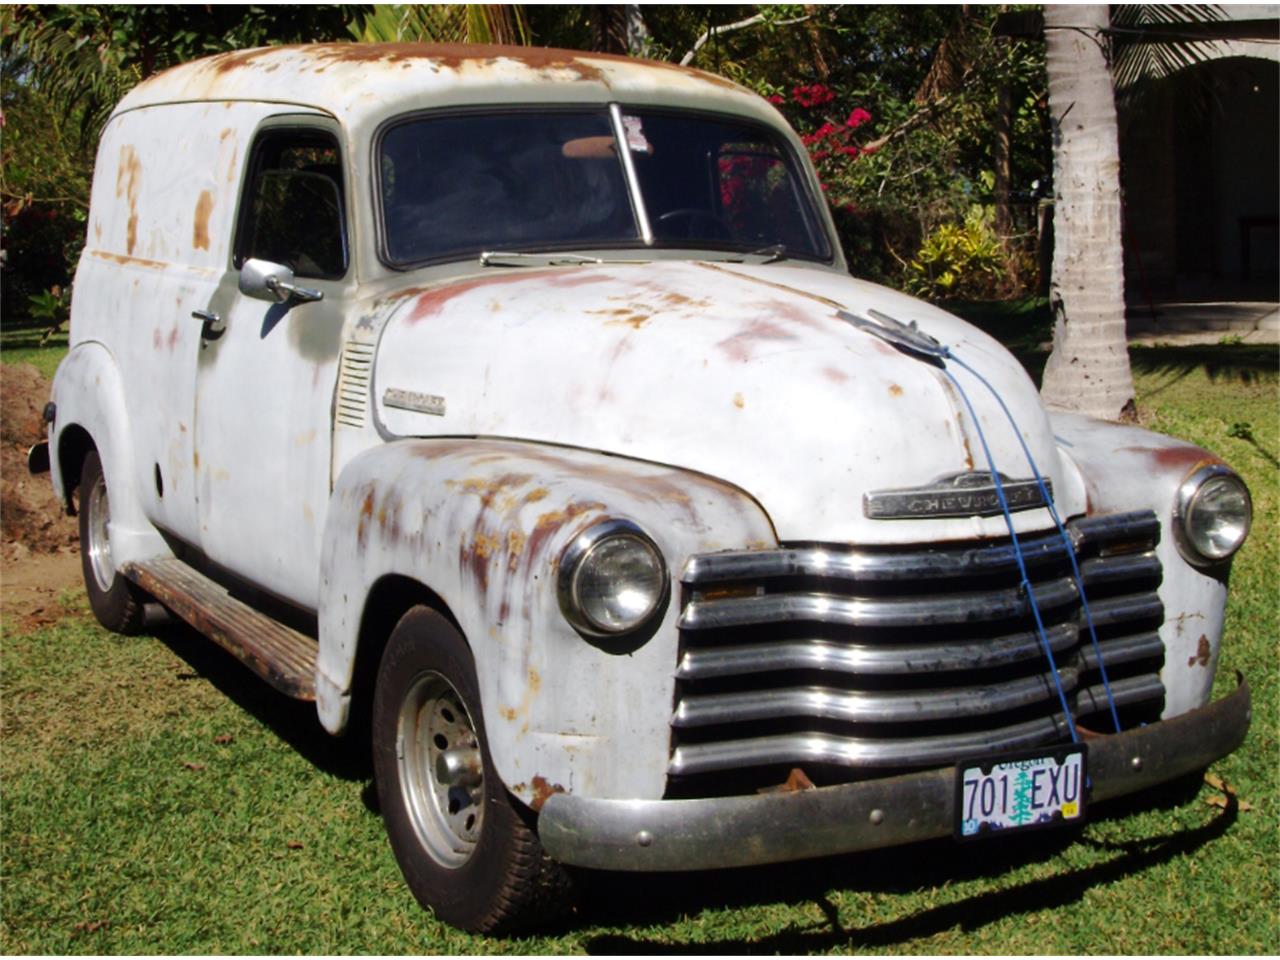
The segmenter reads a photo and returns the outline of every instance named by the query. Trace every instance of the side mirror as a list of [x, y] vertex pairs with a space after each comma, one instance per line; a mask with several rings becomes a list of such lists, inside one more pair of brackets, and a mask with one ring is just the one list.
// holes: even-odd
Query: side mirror
[[292, 299], [303, 302], [318, 301], [323, 298], [323, 291], [295, 286], [293, 272], [286, 266], [263, 260], [249, 259], [240, 267], [239, 292], [249, 297], [276, 303], [285, 303]]

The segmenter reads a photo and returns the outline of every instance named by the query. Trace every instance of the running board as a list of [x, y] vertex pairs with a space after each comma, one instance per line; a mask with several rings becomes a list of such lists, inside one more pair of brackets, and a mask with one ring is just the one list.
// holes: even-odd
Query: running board
[[315, 675], [318, 645], [314, 639], [288, 627], [231, 596], [226, 589], [179, 559], [166, 558], [126, 564], [120, 572], [178, 617], [231, 653], [256, 674], [282, 693], [300, 700], [315, 701]]

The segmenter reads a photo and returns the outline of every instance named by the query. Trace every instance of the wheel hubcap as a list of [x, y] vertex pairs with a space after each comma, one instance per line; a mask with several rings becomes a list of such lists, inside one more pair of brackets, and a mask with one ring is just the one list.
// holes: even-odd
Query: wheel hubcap
[[98, 586], [104, 592], [110, 591], [115, 579], [116, 569], [112, 560], [108, 529], [110, 517], [109, 500], [105, 479], [99, 476], [88, 494], [87, 502], [84, 508], [87, 513], [89, 540], [87, 547], [91, 568]]
[[456, 867], [468, 861], [481, 834], [484, 804], [484, 778], [476, 729], [458, 692], [442, 675], [432, 672], [417, 678], [404, 698], [398, 720], [397, 739], [397, 760], [406, 809], [419, 840], [434, 860], [447, 867]]

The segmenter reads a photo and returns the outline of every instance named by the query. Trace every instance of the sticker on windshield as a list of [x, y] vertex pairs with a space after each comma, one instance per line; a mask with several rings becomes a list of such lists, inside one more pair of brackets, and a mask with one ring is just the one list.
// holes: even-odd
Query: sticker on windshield
[[622, 119], [628, 146], [631, 151], [652, 154], [653, 150], [646, 138], [643, 131], [641, 118], [636, 116], [624, 115]]

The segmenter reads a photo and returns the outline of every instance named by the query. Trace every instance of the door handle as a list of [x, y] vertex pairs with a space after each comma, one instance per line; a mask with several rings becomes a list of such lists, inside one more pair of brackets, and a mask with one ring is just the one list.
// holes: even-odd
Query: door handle
[[201, 334], [202, 340], [215, 340], [222, 336], [226, 328], [217, 312], [207, 309], [197, 309], [192, 311], [192, 317], [201, 321], [203, 325]]

